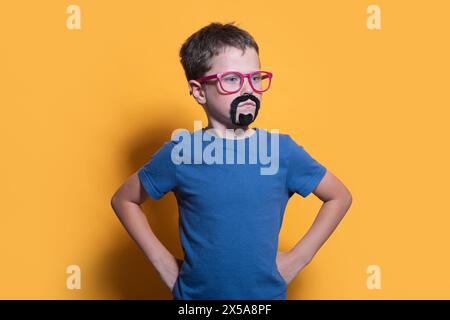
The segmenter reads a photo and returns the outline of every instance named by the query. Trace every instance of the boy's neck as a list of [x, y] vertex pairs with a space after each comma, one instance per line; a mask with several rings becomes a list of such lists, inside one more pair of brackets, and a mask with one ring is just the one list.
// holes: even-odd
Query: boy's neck
[[[207, 126], [206, 129], [213, 129], [216, 134], [220, 137], [223, 138], [240, 139], [245, 138], [252, 135], [256, 129], [250, 128], [247, 126], [233, 126], [235, 125], [228, 126], [225, 124], [220, 123], [215, 121], [209, 121]], [[231, 132], [231, 137], [230, 135]]]

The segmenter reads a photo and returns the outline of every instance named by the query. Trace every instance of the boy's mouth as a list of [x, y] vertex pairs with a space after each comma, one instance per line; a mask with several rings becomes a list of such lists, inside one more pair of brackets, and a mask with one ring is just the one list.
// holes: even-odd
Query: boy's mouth
[[254, 108], [255, 104], [252, 102], [245, 102], [240, 105], [238, 106], [240, 107], [253, 106]]

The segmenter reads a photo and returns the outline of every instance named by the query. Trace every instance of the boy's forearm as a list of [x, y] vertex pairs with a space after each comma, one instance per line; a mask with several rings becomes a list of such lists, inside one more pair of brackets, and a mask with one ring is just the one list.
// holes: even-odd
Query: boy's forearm
[[165, 259], [172, 256], [162, 243], [157, 239], [149, 224], [146, 215], [138, 204], [128, 201], [120, 201], [113, 205], [113, 209], [126, 230], [143, 251], [152, 264], [158, 269], [158, 266], [164, 263]]
[[294, 263], [300, 268], [309, 263], [320, 248], [331, 235], [339, 223], [345, 215], [351, 204], [351, 200], [343, 198], [341, 199], [335, 199], [324, 202], [321, 207], [313, 223], [308, 231], [304, 236], [290, 251]]

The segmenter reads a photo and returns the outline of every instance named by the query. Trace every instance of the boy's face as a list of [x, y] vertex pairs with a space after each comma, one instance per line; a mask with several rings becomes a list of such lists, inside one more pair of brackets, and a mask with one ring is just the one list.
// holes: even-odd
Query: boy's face
[[[189, 81], [190, 88], [194, 97], [198, 103], [202, 105], [208, 115], [208, 120], [212, 120], [215, 124], [218, 122], [227, 128], [242, 128], [247, 126], [238, 126], [232, 123], [230, 116], [231, 103], [236, 98], [246, 93], [254, 96], [261, 101], [262, 94], [254, 92], [246, 77], [240, 91], [230, 94], [222, 90], [217, 79], [207, 81], [201, 84], [194, 80]], [[237, 71], [243, 73], [249, 73], [255, 71], [260, 70], [260, 64], [259, 57], [255, 49], [247, 47], [245, 53], [240, 49], [232, 47], [227, 47], [219, 54], [212, 57], [211, 62], [212, 67], [204, 76], [230, 71]], [[239, 113], [246, 114], [251, 114], [255, 119], [256, 106], [252, 100], [247, 100], [238, 104]], [[242, 106], [248, 103], [252, 104]]]

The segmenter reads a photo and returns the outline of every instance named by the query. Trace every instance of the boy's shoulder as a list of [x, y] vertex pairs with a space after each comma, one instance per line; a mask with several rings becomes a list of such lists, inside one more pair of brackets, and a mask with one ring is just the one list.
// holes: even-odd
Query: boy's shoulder
[[258, 128], [259, 132], [264, 134], [268, 136], [266, 137], [270, 137], [273, 135], [278, 136], [278, 138], [281, 144], [286, 146], [290, 146], [293, 143], [295, 143], [295, 141], [291, 136], [289, 133], [280, 132], [279, 129], [265, 130], [267, 129], [262, 128]]

